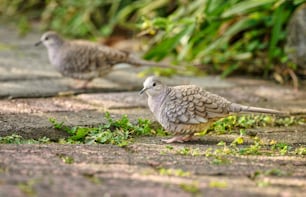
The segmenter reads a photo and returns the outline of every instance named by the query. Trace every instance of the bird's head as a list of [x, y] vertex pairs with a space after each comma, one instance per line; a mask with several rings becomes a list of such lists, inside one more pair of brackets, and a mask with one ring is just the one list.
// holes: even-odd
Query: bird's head
[[141, 94], [143, 94], [145, 92], [150, 96], [155, 96], [160, 94], [164, 91], [165, 87], [165, 86], [158, 78], [154, 76], [150, 76], [144, 81], [143, 86], [144, 86], [142, 90], [138, 93]]
[[45, 45], [47, 48], [52, 47], [60, 46], [64, 41], [60, 36], [60, 35], [53, 31], [49, 31], [45, 33], [44, 33], [41, 37], [39, 42], [35, 43], [35, 46], [37, 46], [41, 44]]

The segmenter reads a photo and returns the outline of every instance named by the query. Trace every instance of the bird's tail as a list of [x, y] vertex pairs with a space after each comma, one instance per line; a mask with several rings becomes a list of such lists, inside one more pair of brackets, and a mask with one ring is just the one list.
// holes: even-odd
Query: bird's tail
[[232, 103], [230, 107], [231, 111], [232, 112], [239, 113], [243, 112], [252, 113], [258, 113], [275, 114], [284, 115], [287, 113], [276, 110], [265, 108], [255, 107], [242, 105], [234, 103]]

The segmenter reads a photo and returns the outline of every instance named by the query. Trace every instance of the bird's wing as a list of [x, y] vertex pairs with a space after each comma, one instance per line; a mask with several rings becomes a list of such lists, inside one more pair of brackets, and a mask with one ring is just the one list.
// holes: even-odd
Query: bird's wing
[[61, 53], [63, 53], [62, 57], [65, 58], [63, 62], [70, 62], [66, 65], [66, 67], [70, 65], [70, 70], [74, 71], [75, 72], [92, 72], [97, 71], [102, 68], [102, 69], [106, 69], [111, 68], [113, 64], [110, 59], [112, 59], [112, 56], [104, 50], [101, 51], [100, 45], [86, 41], [78, 40], [70, 43], [69, 42], [69, 46], [64, 49], [66, 50]]
[[117, 49], [102, 45], [99, 45], [99, 49], [100, 53], [103, 53], [105, 57], [107, 63], [111, 64], [112, 65], [120, 63], [127, 63], [129, 58], [130, 53], [129, 52]]
[[223, 117], [228, 113], [228, 105], [231, 103], [224, 98], [214, 94], [212, 94], [200, 88], [195, 86], [188, 86], [182, 86], [172, 87], [164, 104], [165, 108], [164, 113], [169, 121], [176, 123], [193, 124], [206, 123], [211, 119]]

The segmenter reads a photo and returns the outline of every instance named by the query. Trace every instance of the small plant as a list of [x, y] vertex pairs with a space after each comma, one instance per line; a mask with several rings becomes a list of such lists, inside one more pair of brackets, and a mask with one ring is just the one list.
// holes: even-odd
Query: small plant
[[192, 149], [192, 148], [183, 147], [183, 148], [178, 149], [176, 152], [176, 154], [185, 155], [198, 156], [200, 155], [200, 151], [199, 148]]
[[289, 144], [272, 140], [268, 143], [266, 143], [261, 139], [257, 137], [253, 137], [253, 144], [247, 145], [243, 145], [244, 141], [242, 136], [240, 135], [229, 144], [231, 145], [227, 145], [226, 142], [221, 141], [217, 144], [220, 148], [213, 149], [211, 148], [206, 149], [204, 152], [199, 151], [199, 154], [204, 156], [213, 158], [212, 161], [213, 164], [226, 164], [231, 161], [225, 156], [230, 155], [238, 156], [241, 155], [267, 155], [271, 156], [278, 155], [306, 155], [305, 147], [301, 146], [294, 149]]
[[278, 118], [274, 120], [274, 124], [277, 126], [286, 126], [297, 125], [301, 125], [306, 124], [306, 119], [304, 118], [300, 118], [292, 116], [289, 117], [279, 118]]
[[279, 151], [281, 155], [284, 155], [288, 153], [292, 148], [292, 147], [285, 143], [279, 142], [277, 143], [276, 143], [271, 146], [271, 150], [274, 151]]
[[246, 133], [244, 129], [240, 129], [240, 136], [235, 139], [230, 145], [230, 146], [237, 147], [235, 146], [240, 145], [244, 143], [244, 140], [243, 135], [245, 135], [245, 133]]
[[256, 181], [255, 182], [258, 187], [266, 187], [270, 185], [270, 182], [268, 180], [262, 179], [266, 176], [278, 176], [276, 177], [288, 176], [289, 174], [288, 172], [282, 171], [284, 170], [273, 168], [275, 169], [271, 169], [262, 171], [256, 171], [252, 173], [249, 177], [252, 181]]
[[267, 176], [278, 176], [276, 177], [287, 176], [288, 174], [288, 173], [282, 170], [278, 169], [271, 169], [266, 171], [263, 173], [263, 174]]
[[266, 180], [259, 180], [261, 181], [257, 181], [256, 184], [258, 187], [266, 187], [270, 186], [270, 183]]
[[173, 176], [184, 177], [188, 177], [192, 174], [190, 172], [184, 171], [181, 169], [175, 169], [171, 168], [167, 169], [165, 168], [160, 168], [159, 170], [159, 174], [163, 176]]
[[294, 150], [294, 154], [299, 155], [306, 155], [306, 147], [299, 147]]
[[199, 183], [200, 182], [193, 182], [189, 184], [187, 183], [183, 183], [179, 184], [180, 188], [183, 190], [192, 194], [198, 194], [200, 192]]
[[13, 135], [2, 137], [0, 137], [0, 142], [6, 144], [21, 144], [22, 138], [23, 140], [22, 136], [14, 134], [11, 134]]
[[90, 181], [90, 182], [98, 185], [99, 183], [100, 185], [102, 181], [100, 180], [102, 179], [100, 179], [96, 176], [92, 174], [83, 174], [83, 178], [84, 177]]
[[213, 131], [218, 133], [219, 134], [231, 133], [235, 130], [239, 129], [240, 131], [245, 133], [245, 129], [247, 129], [259, 127], [266, 127], [271, 126], [269, 127], [280, 126], [284, 126], [301, 125], [306, 124], [306, 122], [304, 118], [296, 117], [292, 116], [288, 117], [279, 117], [268, 115], [263, 115], [265, 114], [259, 115], [252, 114], [250, 115], [240, 115], [242, 116], [233, 115], [226, 117], [215, 122], [208, 130], [209, 131]]
[[189, 156], [199, 156], [204, 154], [205, 153], [201, 152], [199, 148], [195, 148], [183, 147], [179, 148], [168, 145], [166, 145], [164, 150], [163, 150], [159, 153], [163, 155], [166, 154], [173, 154]]
[[255, 137], [254, 140], [254, 144], [250, 145], [251, 146], [244, 147], [240, 149], [238, 149], [238, 153], [242, 155], [259, 155], [261, 154], [262, 142], [258, 137]]
[[36, 140], [34, 139], [25, 139], [21, 136], [16, 134], [13, 134], [8, 136], [2, 137], [0, 137], [0, 143], [5, 144], [43, 144], [50, 143], [50, 139], [46, 137], [43, 137]]
[[228, 117], [221, 119], [215, 122], [210, 129], [212, 129], [218, 133], [219, 134], [231, 133], [231, 132], [234, 128], [237, 123], [237, 116], [228, 116]]
[[222, 141], [220, 142], [216, 145], [222, 147], [212, 150], [212, 148], [206, 149], [206, 152], [205, 150], [204, 155], [207, 157], [211, 157], [212, 159], [211, 163], [216, 165], [220, 165], [229, 164], [230, 162], [230, 160], [225, 156], [228, 155], [233, 154], [233, 150], [229, 147], [227, 146], [225, 142]]
[[219, 155], [220, 156], [215, 156], [212, 161], [212, 164], [217, 165], [223, 165], [231, 163], [230, 162], [229, 158], [228, 160], [223, 154], [223, 156]]
[[209, 183], [209, 187], [212, 188], [227, 188], [228, 186], [227, 182], [223, 181], [212, 181]]
[[36, 192], [34, 188], [35, 183], [36, 185], [37, 180], [33, 179], [31, 179], [25, 182], [22, 182], [18, 184], [18, 188], [24, 193], [28, 196], [36, 196]]
[[96, 143], [107, 144], [112, 144], [120, 146], [125, 146], [129, 144], [134, 136], [151, 136], [157, 133], [152, 129], [150, 121], [148, 120], [139, 119], [136, 124], [131, 123], [126, 115], [122, 116], [121, 119], [115, 120], [111, 118], [110, 114], [106, 111], [105, 116], [107, 122], [97, 127], [67, 127], [62, 123], [58, 123], [55, 119], [50, 119], [50, 122], [55, 126], [53, 127], [65, 131], [72, 136], [68, 137], [70, 138], [60, 140], [60, 143], [81, 143], [92, 144]]
[[175, 149], [174, 148], [174, 147], [170, 145], [166, 145], [166, 149], [171, 150]]
[[73, 164], [74, 162], [74, 158], [71, 156], [70, 156], [63, 154], [59, 154], [57, 155], [64, 163], [69, 164]]
[[5, 173], [7, 169], [1, 166], [0, 167], [0, 174], [4, 173], [4, 171]]

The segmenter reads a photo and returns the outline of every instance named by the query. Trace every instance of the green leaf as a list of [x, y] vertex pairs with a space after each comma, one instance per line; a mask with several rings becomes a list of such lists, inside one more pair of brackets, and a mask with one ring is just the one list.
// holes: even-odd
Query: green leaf
[[168, 25], [168, 20], [165, 18], [164, 18], [158, 17], [160, 18], [156, 18], [153, 22], [153, 25], [155, 28], [166, 29]]
[[270, 40], [269, 47], [269, 56], [271, 59], [275, 57], [277, 57], [277, 55], [279, 55], [277, 50], [276, 50], [278, 42], [281, 40], [283, 32], [282, 27], [286, 22], [289, 15], [289, 14], [288, 10], [285, 10], [285, 4], [282, 4], [277, 8], [273, 14], [272, 18], [273, 26]]
[[71, 139], [76, 140], [83, 140], [88, 133], [89, 132], [89, 128], [84, 128], [80, 127], [82, 128], [77, 128], [76, 134], [72, 136], [71, 135]]
[[301, 4], [306, 2], [305, 0], [294, 0], [294, 5], [296, 5]]
[[221, 16], [224, 18], [230, 17], [236, 15], [240, 15], [244, 14], [250, 10], [251, 9], [262, 6], [266, 5], [270, 5], [273, 3], [277, 2], [277, 0], [245, 0], [233, 5], [231, 9], [229, 9], [222, 14]]
[[231, 74], [232, 72], [239, 68], [239, 65], [237, 64], [234, 64], [230, 65], [226, 70], [225, 69], [221, 75], [222, 78], [224, 78]]
[[194, 24], [190, 24], [189, 26], [183, 29], [178, 33], [174, 36], [169, 38], [166, 38], [159, 43], [145, 54], [144, 58], [147, 59], [152, 59], [153, 57], [158, 61], [162, 59], [170, 53], [178, 44], [183, 37], [184, 36], [190, 33], [194, 28], [195, 27]]

